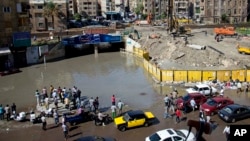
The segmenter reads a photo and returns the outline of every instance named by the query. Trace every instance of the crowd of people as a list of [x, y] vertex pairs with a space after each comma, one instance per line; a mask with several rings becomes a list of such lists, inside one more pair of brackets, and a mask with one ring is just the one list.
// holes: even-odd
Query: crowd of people
[[16, 106], [17, 107], [15, 103], [13, 103], [10, 107], [8, 104], [4, 107], [1, 103], [0, 106], [0, 120], [2, 120], [7, 119], [5, 120], [10, 121], [12, 117], [13, 119], [17, 117], [17, 113], [16, 108], [17, 110]]

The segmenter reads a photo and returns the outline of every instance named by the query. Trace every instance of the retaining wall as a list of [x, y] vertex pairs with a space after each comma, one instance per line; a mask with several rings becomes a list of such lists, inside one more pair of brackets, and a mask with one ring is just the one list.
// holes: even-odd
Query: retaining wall
[[[141, 58], [143, 58], [143, 65], [145, 69], [146, 70], [155, 78], [159, 81], [164, 82], [198, 82], [215, 80], [224, 81], [234, 80], [238, 79], [239, 81], [246, 82], [250, 82], [250, 70], [243, 69], [231, 70], [163, 70], [159, 68], [153, 63], [151, 63], [149, 59], [150, 57], [148, 52], [137, 46], [129, 45], [128, 48], [126, 44], [125, 50]], [[131, 42], [132, 39], [128, 38], [130, 39], [125, 39], [130, 42]]]

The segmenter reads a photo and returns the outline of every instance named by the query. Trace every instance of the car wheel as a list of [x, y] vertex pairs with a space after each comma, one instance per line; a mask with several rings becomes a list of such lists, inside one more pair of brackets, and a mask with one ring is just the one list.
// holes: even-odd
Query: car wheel
[[122, 125], [124, 126], [119, 126], [119, 128], [118, 129], [122, 132], [126, 131], [126, 126]]
[[146, 121], [144, 124], [145, 127], [148, 127], [149, 125], [148, 121], [147, 123]]
[[234, 117], [231, 121], [233, 124], [235, 121]]

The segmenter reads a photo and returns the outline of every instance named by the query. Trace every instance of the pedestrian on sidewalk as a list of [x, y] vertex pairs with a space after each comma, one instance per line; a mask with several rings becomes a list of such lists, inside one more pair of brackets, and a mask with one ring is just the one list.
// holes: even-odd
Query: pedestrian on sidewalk
[[195, 111], [195, 110], [197, 106], [197, 105], [195, 101], [193, 97], [190, 101], [190, 105], [191, 105], [193, 111]]
[[94, 103], [94, 112], [96, 113], [99, 108], [99, 97], [95, 97], [97, 98], [95, 99], [93, 105]]
[[226, 137], [226, 141], [230, 141], [229, 137], [230, 133], [230, 126], [228, 125], [224, 128], [223, 133], [223, 135], [224, 133]]
[[69, 136], [68, 134], [69, 130], [68, 125], [67, 127], [66, 123], [63, 123], [62, 126], [63, 131], [64, 135], [65, 141], [67, 141], [67, 140]]
[[1, 103], [0, 105], [0, 120], [4, 120], [4, 109]]
[[10, 117], [11, 113], [9, 105], [7, 104], [5, 108], [5, 112], [7, 120], [8, 122], [10, 119]]
[[118, 114], [121, 115], [122, 113], [122, 111], [124, 104], [120, 99], [117, 105], [118, 107]]
[[176, 123], [179, 123], [180, 121], [181, 116], [181, 112], [179, 108], [177, 108], [175, 113], [176, 117]]
[[36, 89], [35, 94], [37, 101], [37, 106], [38, 106], [42, 105], [40, 103], [40, 94], [38, 90], [37, 91]]
[[45, 116], [45, 113], [43, 111], [41, 119], [42, 123], [42, 129], [45, 130], [46, 130], [46, 126], [47, 124]]
[[116, 101], [115, 95], [112, 95], [111, 99], [112, 105], [115, 105], [115, 101]]
[[11, 107], [11, 110], [14, 115], [16, 115], [16, 106], [14, 102]]
[[164, 106], [164, 118], [166, 118], [171, 117], [169, 118], [173, 117], [169, 114], [169, 108], [166, 106]]
[[112, 105], [111, 107], [112, 117], [113, 121], [116, 116], [116, 109], [117, 109], [116, 105]]
[[59, 122], [59, 115], [57, 110], [55, 108], [54, 111], [53, 116], [55, 121], [55, 125], [58, 126]]

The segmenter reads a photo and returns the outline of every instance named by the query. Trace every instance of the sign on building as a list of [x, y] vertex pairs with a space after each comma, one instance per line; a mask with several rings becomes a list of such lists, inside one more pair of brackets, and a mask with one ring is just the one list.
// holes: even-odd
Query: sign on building
[[31, 36], [30, 32], [15, 32], [17, 33], [13, 33], [13, 43], [14, 47], [30, 47], [31, 45]]

